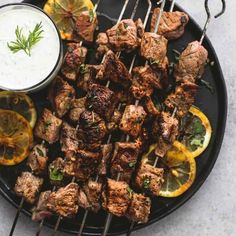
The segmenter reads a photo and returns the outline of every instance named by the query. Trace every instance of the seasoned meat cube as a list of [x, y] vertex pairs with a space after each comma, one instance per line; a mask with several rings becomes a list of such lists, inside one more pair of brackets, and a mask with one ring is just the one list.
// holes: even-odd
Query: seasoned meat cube
[[131, 220], [138, 223], [146, 223], [148, 220], [150, 214], [151, 204], [151, 200], [150, 198], [145, 196], [142, 194], [133, 193], [132, 195], [132, 199], [130, 205], [126, 214], [127, 217]]
[[[178, 134], [178, 125], [179, 123], [177, 119], [171, 116], [171, 114], [167, 112], [162, 112], [156, 119], [154, 122], [154, 126], [153, 130], [154, 138], [156, 135], [157, 142], [157, 146], [155, 150], [155, 154], [159, 157], [164, 157], [169, 149], [171, 148], [174, 141], [175, 141]], [[157, 132], [155, 135], [155, 130], [157, 130]]]
[[42, 139], [46, 141], [50, 144], [55, 143], [59, 138], [59, 134], [62, 123], [62, 120], [53, 115], [51, 111], [45, 108], [44, 109], [40, 119], [39, 117], [34, 130], [34, 135], [37, 137]]
[[175, 92], [168, 95], [164, 103], [169, 110], [173, 112], [173, 111], [175, 108], [177, 109], [176, 114], [178, 117], [182, 117], [187, 113], [191, 106], [194, 102], [198, 87], [196, 84], [189, 82], [185, 81], [187, 82], [183, 83], [176, 87], [176, 88]]
[[64, 165], [64, 160], [60, 157], [56, 158], [52, 163], [51, 162], [48, 168], [49, 172], [49, 178], [52, 185], [61, 185], [64, 177], [63, 175]]
[[73, 151], [69, 151], [65, 153], [64, 163], [64, 167], [63, 172], [65, 176], [75, 176], [75, 174], [77, 163], [76, 165], [77, 161], [76, 155]]
[[78, 199], [79, 207], [81, 207], [85, 209], [89, 209], [90, 205], [89, 201], [87, 196], [82, 188], [79, 189]]
[[161, 89], [162, 89], [162, 85], [160, 80], [160, 76], [149, 66], [141, 66], [139, 67], [135, 67], [133, 70], [133, 74], [132, 85], [130, 89], [133, 95], [136, 99], [140, 99], [146, 96], [150, 96], [153, 92], [154, 88]]
[[67, 80], [74, 81], [76, 80], [77, 75], [80, 65], [84, 63], [87, 53], [87, 49], [84, 47], [80, 46], [80, 44], [78, 43], [68, 43], [67, 46], [67, 51], [64, 58], [64, 62], [61, 69], [61, 73], [64, 75]]
[[43, 183], [43, 179], [35, 176], [32, 173], [28, 172], [22, 172], [20, 176], [18, 176], [14, 189], [15, 193], [20, 197], [23, 197], [25, 201], [31, 204], [33, 204], [36, 200], [41, 189]]
[[48, 201], [47, 205], [48, 209], [63, 217], [73, 217], [77, 214], [79, 206], [78, 205], [78, 192], [79, 188], [77, 184], [75, 183], [71, 183], [66, 186], [60, 188], [56, 191], [51, 193], [48, 199]]
[[80, 39], [89, 43], [92, 43], [93, 41], [94, 33], [96, 29], [98, 21], [97, 20], [96, 14], [92, 11], [94, 10], [90, 10], [88, 11], [84, 11], [81, 13], [80, 14], [76, 22], [75, 28], [76, 26], [76, 32]]
[[77, 132], [76, 128], [75, 128], [71, 126], [66, 122], [63, 122], [62, 127], [60, 139], [61, 149], [62, 152], [72, 151], [76, 152], [78, 148], [79, 142], [78, 144]]
[[79, 74], [77, 81], [77, 87], [87, 92], [90, 86], [94, 83], [96, 83], [96, 76], [101, 67], [101, 65], [93, 65], [85, 64], [87, 65], [82, 64], [80, 67]]
[[119, 124], [122, 117], [122, 113], [117, 109], [115, 109], [114, 113], [109, 123], [107, 123], [107, 128], [109, 132], [111, 132], [118, 129], [119, 128]]
[[100, 164], [98, 168], [98, 174], [100, 175], [104, 175], [104, 177], [107, 173], [107, 170], [110, 163], [111, 156], [113, 148], [112, 144], [105, 144], [101, 146], [101, 152], [102, 158]]
[[75, 97], [75, 92], [74, 88], [65, 81], [60, 77], [58, 76], [54, 81], [49, 92], [49, 99], [55, 111], [57, 116], [60, 118], [64, 116], [69, 110], [72, 102]]
[[167, 52], [167, 40], [163, 36], [153, 33], [149, 32], [145, 32], [142, 38], [141, 43], [140, 52], [142, 57], [143, 57], [151, 62], [151, 64], [157, 64], [162, 63], [165, 59]]
[[46, 192], [41, 192], [37, 204], [33, 209], [32, 214], [32, 220], [35, 221], [40, 221], [46, 218], [47, 218], [51, 217], [52, 213], [52, 212], [49, 211], [47, 205], [48, 199], [51, 193], [51, 191], [44, 191]]
[[97, 59], [101, 58], [104, 54], [110, 50], [109, 45], [108, 38], [106, 33], [99, 33], [97, 37], [96, 44], [98, 45], [96, 53], [96, 57]]
[[74, 171], [76, 179], [80, 181], [85, 181], [91, 178], [89, 177], [98, 173], [98, 167], [101, 161], [101, 154], [98, 152], [92, 152], [83, 150], [79, 150], [76, 155], [76, 162], [75, 171]]
[[126, 106], [126, 107], [124, 112], [119, 126], [121, 130], [127, 134], [132, 135], [130, 136], [136, 137], [138, 136], [141, 130], [142, 125], [147, 115], [142, 106], [130, 105]]
[[149, 97], [145, 97], [144, 102], [144, 108], [147, 113], [152, 116], [156, 116], [160, 114], [160, 112], [159, 108], [155, 106], [154, 102], [153, 102], [151, 97], [147, 96]]
[[120, 84], [124, 87], [128, 87], [131, 83], [131, 77], [129, 73], [129, 72], [125, 66], [111, 50], [110, 50], [106, 53], [105, 58], [105, 59], [101, 67], [101, 68], [97, 74], [96, 78], [100, 80], [110, 80], [116, 83]]
[[98, 35], [97, 44], [99, 44], [98, 51], [99, 53], [104, 52], [102, 53], [106, 52], [107, 48], [111, 49], [115, 52], [126, 50], [124, 51], [128, 52], [132, 51], [141, 45], [140, 44], [140, 37], [142, 36], [144, 29], [141, 19], [139, 19], [135, 22], [131, 19], [123, 19], [117, 24], [111, 28], [106, 31], [106, 37], [104, 33]]
[[79, 129], [78, 134], [85, 143], [93, 144], [94, 143], [100, 144], [105, 136], [107, 131], [105, 122], [99, 115], [92, 111], [85, 110], [85, 111], [81, 113], [79, 121]]
[[86, 105], [86, 108], [92, 110], [107, 120], [109, 120], [113, 114], [116, 106], [117, 100], [115, 96], [115, 93], [106, 87], [98, 84], [93, 84], [89, 89], [88, 94], [87, 92], [87, 97], [85, 105]]
[[[188, 15], [186, 13], [178, 11], [172, 12], [166, 12], [164, 11], [161, 16], [157, 34], [165, 36], [164, 37], [169, 40], [173, 40], [178, 38], [182, 36], [184, 32], [186, 24], [188, 23], [189, 19]], [[154, 32], [156, 23], [160, 13], [160, 8], [155, 8], [153, 12], [152, 18], [151, 21], [151, 31]]]
[[124, 216], [127, 210], [130, 203], [130, 199], [129, 186], [126, 182], [120, 181], [116, 181], [108, 178], [106, 187], [103, 192], [102, 195], [103, 201], [102, 205], [104, 209], [116, 216]]
[[73, 100], [71, 105], [71, 109], [69, 113], [69, 117], [72, 122], [77, 123], [79, 120], [80, 116], [83, 111], [85, 111], [85, 105], [86, 97], [82, 97], [84, 98], [75, 99]]
[[88, 209], [94, 212], [96, 212], [100, 209], [101, 205], [101, 201], [102, 187], [102, 183], [96, 181], [90, 180], [83, 186], [83, 190], [87, 197], [89, 205]]
[[124, 142], [116, 142], [115, 144], [115, 148], [111, 163], [111, 172], [112, 178], [116, 178], [119, 172], [121, 175], [119, 180], [125, 181], [125, 182], [129, 183], [130, 180], [133, 172], [134, 172], [135, 168], [135, 167], [139, 153], [141, 144], [138, 142], [128, 142], [130, 143]]
[[208, 54], [207, 50], [197, 41], [196, 41], [189, 43], [185, 50], [180, 54], [179, 60], [176, 66], [175, 67], [175, 71], [174, 75], [176, 79], [176, 81], [187, 81], [195, 83], [202, 75], [204, 72], [204, 68], [207, 62]]
[[38, 175], [44, 174], [47, 168], [47, 164], [48, 158], [47, 153], [48, 151], [46, 147], [42, 144], [36, 144], [31, 151], [27, 160], [27, 165], [31, 168], [32, 172]]
[[163, 181], [163, 176], [164, 170], [161, 168], [157, 168], [152, 166], [148, 164], [142, 163], [139, 168], [137, 174], [137, 175], [135, 180], [137, 187], [150, 193], [155, 196], [158, 196], [161, 188], [161, 186], [164, 180]]

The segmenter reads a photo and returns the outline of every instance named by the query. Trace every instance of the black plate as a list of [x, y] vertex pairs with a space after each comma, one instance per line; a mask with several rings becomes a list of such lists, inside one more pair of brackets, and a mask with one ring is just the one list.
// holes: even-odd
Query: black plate
[[[227, 94], [224, 80], [217, 56], [208, 38], [206, 37], [203, 44], [208, 51], [210, 60], [215, 62], [213, 66], [207, 65], [203, 78], [211, 83], [215, 90], [214, 94], [210, 93], [208, 89], [202, 88], [198, 92], [195, 105], [201, 109], [208, 117], [212, 125], [213, 133], [210, 145], [200, 158], [197, 158], [197, 175], [195, 181], [189, 190], [179, 197], [170, 199], [158, 197], [153, 199], [152, 209], [150, 219], [148, 223], [144, 225], [139, 225], [134, 228], [139, 229], [155, 222], [166, 216], [186, 202], [200, 187], [210, 173], [216, 161], [222, 142], [224, 134], [227, 112]], [[16, 197], [12, 189], [14, 185], [16, 178], [25, 167], [25, 162], [15, 167], [0, 167], [0, 192], [10, 203], [17, 207], [19, 203], [20, 199]], [[181, 39], [169, 43], [169, 58], [173, 61], [172, 48], [176, 49], [180, 51], [191, 41], [200, 39], [201, 33], [201, 29], [191, 17], [184, 35]], [[84, 230], [85, 234], [92, 235], [97, 235], [101, 234], [104, 225], [106, 213], [101, 210], [97, 215], [90, 213]], [[101, 3], [97, 10], [106, 14], [114, 18], [118, 18], [119, 12], [124, 1], [101, 0]], [[78, 230], [84, 211], [80, 209], [77, 219], [66, 219], [61, 222], [59, 230], [74, 233]], [[109, 231], [109, 235], [115, 235], [123, 233], [127, 230], [129, 223], [127, 219], [114, 217]], [[46, 90], [38, 94], [32, 96], [35, 102], [39, 111], [41, 107], [45, 102], [41, 98], [46, 95]], [[99, 22], [100, 32], [113, 25], [106, 17], [99, 17]], [[136, 16], [144, 17], [147, 6], [146, 1], [140, 1], [140, 4]], [[131, 0], [124, 17], [128, 19], [134, 5], [135, 0]], [[44, 223], [50, 227], [54, 227], [57, 217], [52, 217]], [[26, 2], [42, 7], [45, 1], [26, 0]], [[31, 215], [30, 210], [32, 206], [25, 204], [22, 211], [29, 216]], [[93, 62], [93, 57], [91, 54], [88, 61]], [[175, 9], [182, 10], [177, 5]], [[170, 9], [168, 5], [166, 9]], [[120, 59], [124, 60], [124, 56]]]

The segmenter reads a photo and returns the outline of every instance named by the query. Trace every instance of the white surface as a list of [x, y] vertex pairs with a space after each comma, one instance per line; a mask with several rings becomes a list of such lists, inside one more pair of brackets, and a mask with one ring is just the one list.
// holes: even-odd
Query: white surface
[[[57, 62], [60, 51], [60, 43], [55, 26], [47, 16], [34, 8], [30, 7], [14, 8], [9, 6], [0, 9], [0, 62], [1, 60], [0, 69], [0, 86], [5, 89], [18, 90], [26, 89], [35, 86], [41, 82], [51, 73]], [[27, 38], [30, 31], [32, 32], [35, 26], [41, 22], [43, 32], [42, 33], [42, 37], [38, 43], [34, 45], [31, 51], [31, 55], [29, 56], [22, 50], [14, 53], [7, 47], [8, 43], [16, 40], [15, 29], [16, 31], [17, 26], [22, 29], [22, 33]]]
[[[222, 148], [219, 157], [213, 170], [207, 180], [198, 192], [194, 195], [192, 199], [179, 209], [164, 219], [142, 230], [133, 233], [134, 236], [143, 236], [141, 235], [151, 236], [232, 236], [236, 235], [236, 141], [236, 49], [236, 30], [235, 26], [236, 18], [236, 1], [232, 0], [227, 0], [227, 9], [225, 14], [217, 20], [213, 20], [209, 28], [208, 35], [218, 55], [223, 71], [227, 85], [228, 90], [229, 108], [227, 124], [225, 136]], [[0, 235], [8, 235], [12, 220], [15, 214], [15, 209], [0, 196]], [[194, 1], [188, 0], [177, 0], [184, 8], [188, 12], [192, 15], [195, 20], [201, 25], [203, 25], [206, 17], [204, 11], [203, 4], [203, 0]], [[36, 224], [32, 223], [29, 218], [21, 215], [17, 228], [17, 236], [35, 235]], [[210, 0], [213, 12], [217, 12], [220, 5], [220, 0]], [[45, 228], [42, 235], [48, 235], [49, 232]], [[2, 2], [10, 2], [5, 0]], [[65, 234], [57, 234], [65, 236]]]

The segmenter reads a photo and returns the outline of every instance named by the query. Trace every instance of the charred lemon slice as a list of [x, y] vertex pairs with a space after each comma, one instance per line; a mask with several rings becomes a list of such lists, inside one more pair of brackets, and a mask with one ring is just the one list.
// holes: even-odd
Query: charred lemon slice
[[73, 32], [75, 27], [75, 23], [81, 13], [80, 12], [93, 10], [94, 7], [92, 2], [89, 0], [48, 0], [44, 6], [44, 10], [53, 20], [57, 26], [60, 32], [62, 40], [63, 39], [68, 40], [72, 40], [73, 38]]
[[202, 154], [207, 147], [210, 141], [212, 132], [211, 124], [205, 114], [197, 108], [192, 106], [189, 111], [189, 112], [181, 121], [180, 136], [178, 140], [181, 144], [179, 144], [179, 146], [184, 145], [188, 150], [194, 158]]
[[13, 165], [17, 164], [21, 162], [28, 156], [33, 140], [32, 129], [28, 121], [24, 117], [17, 113], [13, 111], [0, 109], [0, 165]]
[[32, 128], [33, 128], [37, 119], [37, 113], [33, 102], [30, 97], [23, 93], [18, 93], [5, 91], [1, 91], [3, 92], [0, 92], [0, 109], [12, 110], [18, 113], [24, 117], [30, 124]]
[[164, 168], [164, 182], [161, 188], [160, 196], [165, 197], [175, 197], [179, 196], [189, 189], [195, 179], [196, 173], [196, 163], [194, 158], [192, 157], [190, 152], [182, 145], [180, 146], [178, 142], [174, 142], [172, 149], [168, 151], [166, 157], [158, 160], [158, 165]]

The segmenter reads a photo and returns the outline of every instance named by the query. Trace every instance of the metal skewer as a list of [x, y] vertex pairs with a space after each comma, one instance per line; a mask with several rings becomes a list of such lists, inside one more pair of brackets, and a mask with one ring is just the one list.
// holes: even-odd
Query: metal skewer
[[[109, 229], [110, 224], [113, 216], [111, 213], [108, 213], [105, 224], [104, 231], [103, 230], [102, 236], [106, 236]], [[163, 0], [161, 3], [160, 11], [155, 27], [154, 33], [157, 33], [160, 21], [164, 8], [166, 1], [167, 0]], [[129, 69], [130, 74], [132, 71], [135, 59], [135, 55], [131, 63], [131, 65]], [[128, 134], [126, 137], [126, 142], [128, 142], [130, 138], [130, 137]], [[139, 100], [136, 100], [135, 103], [136, 107], [139, 103]], [[119, 175], [118, 173], [116, 181], [117, 180], [118, 181], [120, 177], [120, 173]], [[151, 4], [150, 2], [149, 0], [149, 4]], [[147, 60], [146, 63], [147, 65]]]

